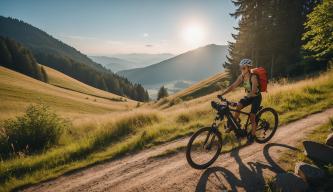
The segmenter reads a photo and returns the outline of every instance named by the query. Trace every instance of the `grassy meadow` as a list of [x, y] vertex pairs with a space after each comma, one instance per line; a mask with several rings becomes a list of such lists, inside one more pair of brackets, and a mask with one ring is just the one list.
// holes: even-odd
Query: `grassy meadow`
[[[113, 112], [126, 111], [135, 106], [137, 103], [129, 99], [118, 96], [114, 94], [103, 91], [93, 88], [50, 68], [45, 67], [49, 77], [49, 84], [41, 82], [29, 77], [0, 66], [0, 98], [3, 102], [0, 103], [0, 121], [22, 113], [29, 104], [42, 102], [48, 105], [60, 114], [73, 120], [80, 120], [86, 116], [99, 115], [97, 116]], [[58, 87], [52, 85], [56, 85], [70, 88], [71, 90]]]
[[[0, 106], [1, 114], [0, 121], [23, 113], [26, 106], [30, 103], [44, 102], [62, 117], [69, 118], [72, 123], [71, 127], [62, 134], [59, 144], [46, 151], [28, 155], [20, 154], [7, 159], [2, 159], [0, 166], [0, 191], [7, 191], [23, 185], [36, 183], [88, 165], [114, 158], [191, 134], [200, 127], [210, 125], [214, 117], [215, 112], [210, 108], [210, 100], [216, 100], [217, 92], [186, 101], [182, 100], [171, 105], [171, 99], [166, 99], [157, 103], [153, 102], [143, 104], [138, 107], [136, 102], [130, 100], [124, 101], [116, 101], [103, 98], [108, 97], [112, 98], [115, 96], [104, 91], [103, 93], [72, 83], [71, 79], [62, 76], [55, 71], [48, 69], [50, 84], [68, 88], [66, 89], [43, 83], [0, 67], [0, 99], [6, 102], [1, 102]], [[327, 108], [333, 106], [333, 71], [328, 71], [315, 78], [311, 78], [295, 82], [284, 80], [269, 84], [268, 93], [263, 93], [263, 106], [269, 106], [274, 108], [279, 112], [281, 125], [301, 118], [311, 113], [317, 112]], [[244, 89], [238, 89], [225, 97], [231, 100], [239, 100], [244, 94]]]

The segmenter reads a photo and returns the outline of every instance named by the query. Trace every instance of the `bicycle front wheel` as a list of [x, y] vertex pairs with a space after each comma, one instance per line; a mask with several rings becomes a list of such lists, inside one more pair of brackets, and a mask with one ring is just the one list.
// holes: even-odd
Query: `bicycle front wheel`
[[222, 140], [221, 136], [218, 131], [210, 127], [205, 127], [200, 129], [195, 133], [191, 137], [187, 146], [186, 157], [188, 162], [190, 166], [196, 169], [204, 169], [210, 166], [218, 157], [221, 151], [222, 144]]
[[260, 111], [259, 112], [256, 117], [257, 125], [256, 136], [255, 140], [259, 143], [264, 143], [270, 140], [274, 135], [277, 129], [278, 125], [278, 113], [272, 108], [265, 108]]

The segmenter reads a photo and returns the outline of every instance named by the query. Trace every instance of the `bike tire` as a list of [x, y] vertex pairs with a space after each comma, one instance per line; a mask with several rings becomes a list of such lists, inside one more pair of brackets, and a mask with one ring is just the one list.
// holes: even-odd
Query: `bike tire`
[[[272, 131], [269, 136], [264, 139], [260, 139], [256, 137], [255, 136], [255, 141], [258, 143], [265, 143], [269, 141], [274, 135], [277, 129], [279, 121], [278, 114], [273, 108], [268, 108], [270, 107], [266, 108], [265, 108], [261, 110], [257, 113], [256, 118], [257, 125], [259, 128], [259, 123], [258, 125], [261, 116], [265, 113], [267, 113], [269, 112], [273, 114], [275, 120], [274, 123], [272, 130]], [[258, 128], [257, 129], [258, 131]]]
[[[222, 146], [222, 139], [221, 134], [217, 131], [212, 131], [214, 130], [210, 127], [205, 127], [200, 129], [192, 135], [187, 145], [186, 156], [187, 161], [192, 168], [197, 169], [204, 169], [208, 167], [215, 162], [218, 157], [220, 154]], [[205, 133], [203, 132], [211, 133], [209, 134], [214, 134], [218, 141], [218, 147], [212, 159], [211, 158], [208, 162], [201, 164], [199, 164], [194, 161], [193, 160], [191, 155], [193, 143], [197, 137]]]

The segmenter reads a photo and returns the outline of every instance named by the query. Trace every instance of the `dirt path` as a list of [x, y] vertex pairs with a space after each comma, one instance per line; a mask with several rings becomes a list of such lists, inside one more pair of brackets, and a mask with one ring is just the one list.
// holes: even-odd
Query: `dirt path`
[[193, 169], [187, 164], [184, 153], [180, 152], [165, 158], [150, 158], [164, 151], [186, 143], [188, 139], [183, 139], [140, 152], [140, 153], [117, 160], [98, 165], [72, 174], [62, 176], [56, 179], [33, 186], [24, 191], [118, 191], [116, 192], [126, 191], [221, 191], [225, 189], [235, 191], [261, 191], [265, 177], [275, 175], [276, 173], [285, 171], [275, 162], [281, 152], [288, 149], [295, 150], [292, 146], [296, 145], [303, 137], [317, 126], [326, 122], [329, 117], [333, 116], [333, 107], [323, 112], [311, 115], [307, 117], [284, 126], [279, 127], [277, 133], [269, 143], [265, 144], [253, 144], [220, 156], [218, 160], [208, 170], [197, 170]]

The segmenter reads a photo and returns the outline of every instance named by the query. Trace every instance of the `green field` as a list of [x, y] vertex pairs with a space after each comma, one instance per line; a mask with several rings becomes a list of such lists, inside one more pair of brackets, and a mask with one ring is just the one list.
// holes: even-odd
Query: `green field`
[[[134, 101], [120, 102], [102, 98], [89, 95], [43, 83], [6, 69], [0, 67], [0, 90], [0, 99], [7, 101], [1, 103], [1, 120], [21, 114], [28, 103], [44, 102], [61, 115], [70, 118], [73, 122], [70, 132], [62, 136], [61, 144], [45, 152], [27, 156], [15, 157], [11, 159], [3, 160], [0, 166], [0, 186], [2, 191], [10, 190], [23, 185], [37, 183], [43, 180], [57, 176], [69, 171], [95, 163], [114, 158], [175, 139], [192, 133], [199, 127], [209, 125], [214, 117], [214, 112], [210, 107], [210, 101], [216, 98], [217, 92], [186, 101], [182, 101], [163, 110], [153, 102], [142, 105], [137, 109]], [[329, 71], [317, 77], [296, 82], [288, 82], [269, 84], [268, 93], [263, 94], [263, 105], [273, 107], [279, 112], [281, 125], [303, 117], [311, 113], [317, 112], [327, 108], [333, 106], [333, 71]], [[227, 95], [227, 99], [237, 100], [243, 96], [244, 90], [237, 90]], [[58, 82], [61, 86], [65, 80], [54, 78], [51, 82]], [[76, 87], [66, 87], [72, 89], [79, 89]]]

